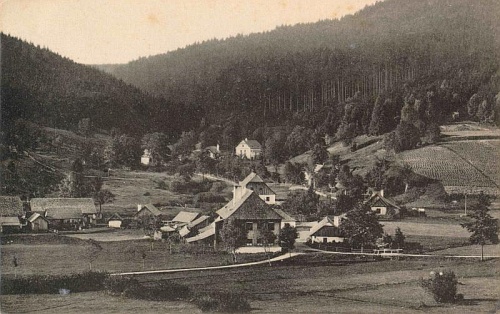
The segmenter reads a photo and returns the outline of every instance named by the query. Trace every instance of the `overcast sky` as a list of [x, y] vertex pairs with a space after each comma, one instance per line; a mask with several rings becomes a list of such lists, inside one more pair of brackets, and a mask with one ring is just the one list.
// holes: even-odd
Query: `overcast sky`
[[322, 19], [335, 19], [362, 9], [365, 5], [373, 4], [376, 0], [138, 0], [0, 0], [0, 31], [45, 47], [77, 62], [86, 64], [123, 63], [145, 56], [153, 55], [177, 49], [193, 43], [214, 38], [225, 38], [239, 34], [246, 34], [271, 30], [280, 25], [290, 25], [307, 22], [315, 22]]

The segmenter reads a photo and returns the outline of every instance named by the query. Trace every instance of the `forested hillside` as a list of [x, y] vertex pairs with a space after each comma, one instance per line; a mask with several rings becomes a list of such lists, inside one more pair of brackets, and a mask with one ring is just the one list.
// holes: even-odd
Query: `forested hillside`
[[76, 130], [80, 121], [87, 118], [93, 129], [109, 130], [115, 128], [132, 135], [140, 135], [150, 130], [161, 130], [167, 132], [179, 132], [185, 125], [180, 123], [179, 117], [182, 116], [182, 106], [173, 106], [161, 98], [149, 95], [140, 90], [94, 68], [78, 64], [54, 53], [45, 48], [41, 48], [2, 33], [1, 38], [1, 82], [2, 128], [4, 133], [13, 129], [13, 125], [17, 119], [28, 120], [40, 125], [71, 130]]
[[[383, 133], [395, 128], [399, 121], [391, 118], [399, 116], [406, 97], [412, 94], [418, 98], [432, 90], [435, 109], [440, 113], [438, 119], [446, 118], [451, 112], [460, 111], [463, 117], [468, 115], [466, 105], [472, 95], [479, 92], [491, 108], [498, 90], [498, 55], [500, 39], [500, 3], [495, 0], [434, 0], [424, 1], [402, 0], [388, 0], [368, 7], [352, 16], [310, 24], [282, 27], [270, 32], [199, 43], [165, 54], [137, 60], [124, 65], [104, 68], [121, 79], [149, 92], [174, 101], [203, 106], [209, 123], [223, 124], [230, 111], [243, 127], [241, 133], [249, 134], [264, 121], [269, 125], [283, 124], [285, 120], [291, 121], [294, 115], [302, 121], [312, 121], [313, 128], [325, 123], [325, 131], [333, 135], [342, 124], [358, 124], [356, 133], [367, 133], [377, 97], [381, 103], [376, 110], [378, 115], [390, 117], [390, 121], [372, 127], [372, 133]], [[346, 111], [353, 121], [342, 121]]]

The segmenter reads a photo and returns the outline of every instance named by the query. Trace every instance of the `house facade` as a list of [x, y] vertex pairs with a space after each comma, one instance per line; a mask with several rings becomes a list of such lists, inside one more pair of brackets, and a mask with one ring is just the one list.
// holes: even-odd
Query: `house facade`
[[341, 216], [335, 216], [333, 220], [327, 216], [316, 224], [313, 225], [310, 231], [310, 238], [311, 242], [316, 243], [324, 243], [324, 244], [336, 242], [344, 242], [344, 238], [340, 231], [339, 226], [341, 220]]
[[260, 143], [258, 141], [245, 138], [245, 139], [240, 142], [236, 147], [235, 150], [235, 154], [240, 157], [242, 158], [246, 158], [250, 160], [260, 159], [262, 154], [262, 147]]
[[4, 233], [8, 233], [19, 232], [22, 227], [21, 219], [24, 215], [23, 204], [20, 198], [16, 196], [0, 196], [0, 232]]
[[55, 227], [55, 229], [69, 225], [73, 228], [87, 228], [95, 225], [98, 217], [97, 209], [92, 198], [33, 198], [30, 202], [31, 211], [36, 213], [43, 214], [49, 222], [49, 228]]
[[384, 190], [377, 192], [373, 193], [372, 195], [366, 202], [370, 207], [372, 211], [374, 211], [378, 216], [390, 218], [394, 218], [399, 216], [400, 212], [400, 207], [396, 203], [389, 199], [384, 196]]
[[224, 225], [224, 221], [230, 219], [234, 219], [237, 225], [242, 228], [246, 235], [246, 246], [257, 246], [264, 245], [259, 231], [264, 230], [272, 231], [277, 237], [281, 229], [281, 225], [282, 217], [278, 214], [253, 190], [238, 185], [233, 188], [233, 199], [223, 207], [217, 211], [217, 219], [205, 227], [198, 229], [198, 233], [194, 236], [186, 238], [186, 242], [191, 243], [204, 243], [218, 245], [221, 241], [220, 233]]
[[152, 162], [152, 155], [148, 149], [145, 149], [143, 155], [141, 157], [141, 164], [146, 165], [150, 165]]
[[218, 217], [215, 222], [215, 244], [220, 240], [220, 231], [223, 227], [224, 221], [231, 218], [235, 220], [237, 224], [246, 231], [246, 244], [250, 246], [255, 246], [262, 245], [262, 240], [259, 236], [261, 230], [267, 230], [271, 231], [278, 237], [281, 227], [281, 217], [253, 191], [242, 187], [236, 187], [234, 192], [233, 199], [221, 209], [217, 211]]
[[26, 220], [28, 220], [29, 230], [33, 232], [47, 232], [49, 228], [49, 222], [45, 217], [38, 213], [34, 213]]
[[242, 181], [239, 182], [239, 186], [236, 187], [242, 187], [241, 191], [244, 191], [244, 189], [248, 189], [253, 191], [263, 200], [268, 204], [272, 205], [276, 203], [276, 193], [265, 183], [263, 179], [254, 172], [252, 172]]

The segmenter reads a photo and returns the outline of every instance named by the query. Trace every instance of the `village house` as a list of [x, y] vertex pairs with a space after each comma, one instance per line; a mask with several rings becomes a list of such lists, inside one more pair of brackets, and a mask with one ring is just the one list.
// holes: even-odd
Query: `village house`
[[16, 196], [0, 196], [0, 232], [4, 233], [8, 233], [19, 232], [22, 227], [21, 219], [24, 214], [23, 208], [23, 204], [20, 198]]
[[223, 227], [224, 221], [228, 219], [235, 219], [237, 224], [246, 231], [246, 244], [249, 246], [259, 246], [263, 244], [262, 240], [259, 236], [259, 230], [266, 229], [272, 231], [277, 237], [281, 229], [281, 225], [282, 217], [269, 206], [261, 196], [254, 190], [249, 189], [244, 186], [235, 186], [233, 190], [233, 199], [215, 213], [219, 216], [211, 224], [198, 230], [198, 234], [194, 236], [186, 238], [186, 242], [191, 243], [204, 243], [217, 245], [220, 241], [220, 232]]
[[145, 149], [143, 155], [141, 157], [141, 164], [146, 165], [146, 166], [151, 164], [152, 162], [152, 156], [149, 150], [147, 149]]
[[370, 198], [365, 202], [370, 206], [371, 210], [375, 212], [378, 216], [388, 218], [395, 218], [399, 216], [400, 212], [400, 207], [393, 201], [385, 197], [384, 196], [384, 189], [378, 192], [374, 192]]
[[163, 214], [163, 213], [156, 208], [153, 204], [148, 204], [144, 205], [138, 204], [137, 208], [137, 212], [134, 215], [134, 220], [135, 220], [143, 226], [153, 226], [160, 222], [162, 218]]
[[30, 202], [31, 211], [43, 215], [49, 222], [49, 227], [55, 229], [76, 229], [90, 227], [94, 226], [98, 217], [96, 207], [92, 198], [33, 198]]
[[[263, 200], [268, 204], [276, 204], [276, 193], [265, 183], [263, 179], [254, 172], [252, 172], [242, 181], [239, 182], [239, 187], [248, 189], [254, 191]], [[237, 188], [238, 186], [234, 187]]]
[[240, 142], [236, 147], [235, 151], [236, 155], [242, 158], [246, 158], [250, 160], [260, 159], [260, 158], [262, 154], [262, 147], [260, 143], [258, 141], [254, 140], [249, 140], [246, 138]]
[[343, 242], [344, 238], [341, 233], [339, 228], [340, 222], [343, 216], [334, 216], [333, 220], [326, 216], [320, 221], [311, 227], [310, 232], [310, 239], [312, 243], [320, 243], [327, 244], [325, 243]]
[[33, 213], [27, 220], [30, 232], [47, 232], [49, 229], [49, 222], [42, 214], [38, 213]]

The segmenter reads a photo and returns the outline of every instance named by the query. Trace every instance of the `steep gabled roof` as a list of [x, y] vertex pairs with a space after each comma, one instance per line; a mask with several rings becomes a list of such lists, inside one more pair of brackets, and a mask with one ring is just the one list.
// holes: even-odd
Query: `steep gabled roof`
[[40, 218], [46, 220], [46, 218], [40, 214], [38, 213], [33, 213], [28, 219], [29, 222], [32, 223], [37, 219]]
[[273, 212], [274, 211], [281, 217], [284, 222], [291, 222], [296, 221], [296, 219], [283, 211], [283, 210], [277, 208], [273, 208]]
[[215, 223], [212, 223], [212, 224], [203, 230], [204, 231], [200, 230], [200, 233], [195, 236], [188, 238], [186, 238], [186, 242], [188, 242], [189, 243], [198, 241], [209, 238], [210, 237], [215, 235]]
[[189, 223], [196, 219], [200, 216], [200, 213], [193, 212], [181, 211], [172, 219], [173, 222], [188, 223]]
[[201, 216], [194, 220], [188, 223], [188, 227], [192, 228], [200, 224], [210, 218], [209, 216], [205, 215], [201, 215]]
[[158, 216], [162, 215], [162, 212], [157, 209], [153, 204], [145, 204], [147, 205], [143, 205], [141, 209], [136, 213], [136, 215], [141, 211], [145, 209], [145, 208], [149, 210], [154, 216]]
[[251, 182], [258, 183], [264, 183], [264, 180], [254, 172], [252, 172], [242, 181], [240, 181], [240, 186], [245, 187], [246, 187], [247, 184]]
[[247, 189], [244, 194], [233, 204], [232, 200], [222, 208], [216, 212], [222, 219], [226, 219], [229, 217], [233, 217], [237, 219], [245, 219], [249, 220], [256, 219], [266, 219], [281, 220], [281, 217], [275, 212], [253, 191]]
[[311, 236], [313, 235], [322, 228], [326, 226], [334, 226], [334, 222], [327, 216], [326, 215], [323, 219], [316, 224], [312, 226], [310, 230], [310, 234]]
[[251, 149], [261, 149], [262, 147], [260, 143], [256, 140], [252, 140], [246, 139], [244, 140], [242, 140], [238, 146], [243, 143], [247, 144]]
[[0, 196], [0, 216], [5, 216], [3, 217], [9, 216], [14, 217], [21, 216], [23, 213], [23, 204], [21, 200], [18, 196]]
[[52, 208], [48, 210], [47, 209], [47, 214], [46, 219], [50, 220], [53, 219], [59, 220], [60, 219], [83, 219], [82, 211], [80, 209], [74, 208]]
[[385, 206], [390, 207], [394, 207], [398, 209], [400, 209], [400, 207], [393, 201], [387, 198], [386, 198], [378, 193], [373, 193], [371, 197], [365, 202], [370, 205], [371, 205], [379, 201], [383, 203]]
[[47, 217], [53, 211], [58, 211], [58, 212], [66, 210], [71, 211], [75, 210], [79, 210], [81, 214], [96, 214], [97, 212], [94, 202], [92, 198], [34, 198], [30, 200], [31, 210], [35, 212], [42, 212], [47, 211]]

